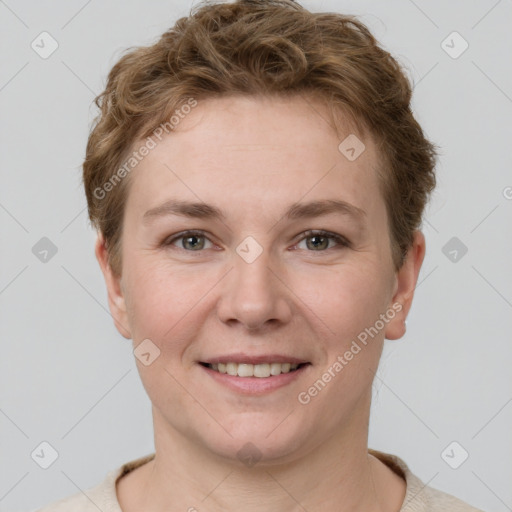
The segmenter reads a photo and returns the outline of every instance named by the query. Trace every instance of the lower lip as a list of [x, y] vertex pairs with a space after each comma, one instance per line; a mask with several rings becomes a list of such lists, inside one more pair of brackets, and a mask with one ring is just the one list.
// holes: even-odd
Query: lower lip
[[301, 377], [304, 373], [309, 368], [310, 364], [305, 365], [292, 372], [286, 373], [281, 373], [280, 375], [267, 377], [242, 377], [221, 373], [199, 364], [200, 368], [204, 370], [214, 379], [219, 383], [235, 391], [247, 394], [261, 394], [273, 391], [286, 385]]

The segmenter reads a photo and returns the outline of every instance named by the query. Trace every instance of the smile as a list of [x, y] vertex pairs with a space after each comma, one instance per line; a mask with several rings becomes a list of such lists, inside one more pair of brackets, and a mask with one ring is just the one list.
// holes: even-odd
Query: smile
[[216, 363], [212, 364], [204, 363], [200, 363], [202, 364], [210, 369], [222, 374], [227, 374], [232, 376], [266, 378], [296, 371], [301, 367], [309, 363], [296, 364], [292, 363], [280, 363], [276, 362], [257, 364], [252, 364], [228, 362], [229, 363]]

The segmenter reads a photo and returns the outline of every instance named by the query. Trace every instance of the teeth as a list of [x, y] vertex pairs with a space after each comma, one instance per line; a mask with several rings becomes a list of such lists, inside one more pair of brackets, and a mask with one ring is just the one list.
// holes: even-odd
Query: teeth
[[241, 377], [250, 377], [254, 375], [254, 365], [248, 364], [238, 364], [238, 366], [237, 375]]
[[254, 365], [253, 371], [253, 375], [256, 377], [265, 378], [263, 377], [268, 377], [271, 375], [270, 370], [270, 364], [257, 364], [259, 365]]
[[279, 375], [282, 371], [282, 367], [283, 365], [279, 363], [272, 363], [270, 366], [270, 374], [274, 376], [277, 375]]
[[226, 366], [226, 373], [230, 375], [235, 376], [237, 375], [238, 365], [234, 363], [227, 363]]
[[280, 375], [282, 373], [288, 373], [297, 369], [299, 365], [298, 364], [284, 363], [267, 363], [252, 365], [254, 364], [236, 363], [230, 362], [228, 363], [209, 364], [208, 366], [212, 369], [221, 373], [242, 377], [254, 377], [263, 378]]

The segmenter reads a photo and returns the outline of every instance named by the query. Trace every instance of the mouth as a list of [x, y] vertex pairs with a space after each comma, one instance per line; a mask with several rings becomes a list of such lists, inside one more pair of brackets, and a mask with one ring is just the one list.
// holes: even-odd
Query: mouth
[[304, 379], [312, 363], [289, 356], [283, 355], [268, 355], [252, 356], [245, 354], [233, 354], [226, 356], [219, 356], [208, 361], [198, 361], [198, 365], [215, 384], [238, 394], [249, 396], [263, 396], [290, 385], [294, 382]]
[[249, 378], [253, 377], [258, 378], [267, 378], [276, 377], [282, 374], [286, 374], [296, 372], [306, 366], [310, 365], [309, 361], [304, 363], [278, 362], [274, 362], [254, 364], [245, 363], [227, 362], [210, 363], [200, 362], [201, 365], [215, 372], [235, 377]]

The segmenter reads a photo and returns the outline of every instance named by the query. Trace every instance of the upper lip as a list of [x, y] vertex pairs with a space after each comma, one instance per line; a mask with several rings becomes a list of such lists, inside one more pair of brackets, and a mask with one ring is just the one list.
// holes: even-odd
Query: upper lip
[[233, 353], [212, 357], [199, 362], [210, 364], [227, 363], [255, 364], [274, 363], [286, 363], [297, 364], [308, 363], [309, 361], [295, 357], [281, 354], [272, 354], [250, 355], [243, 353]]

